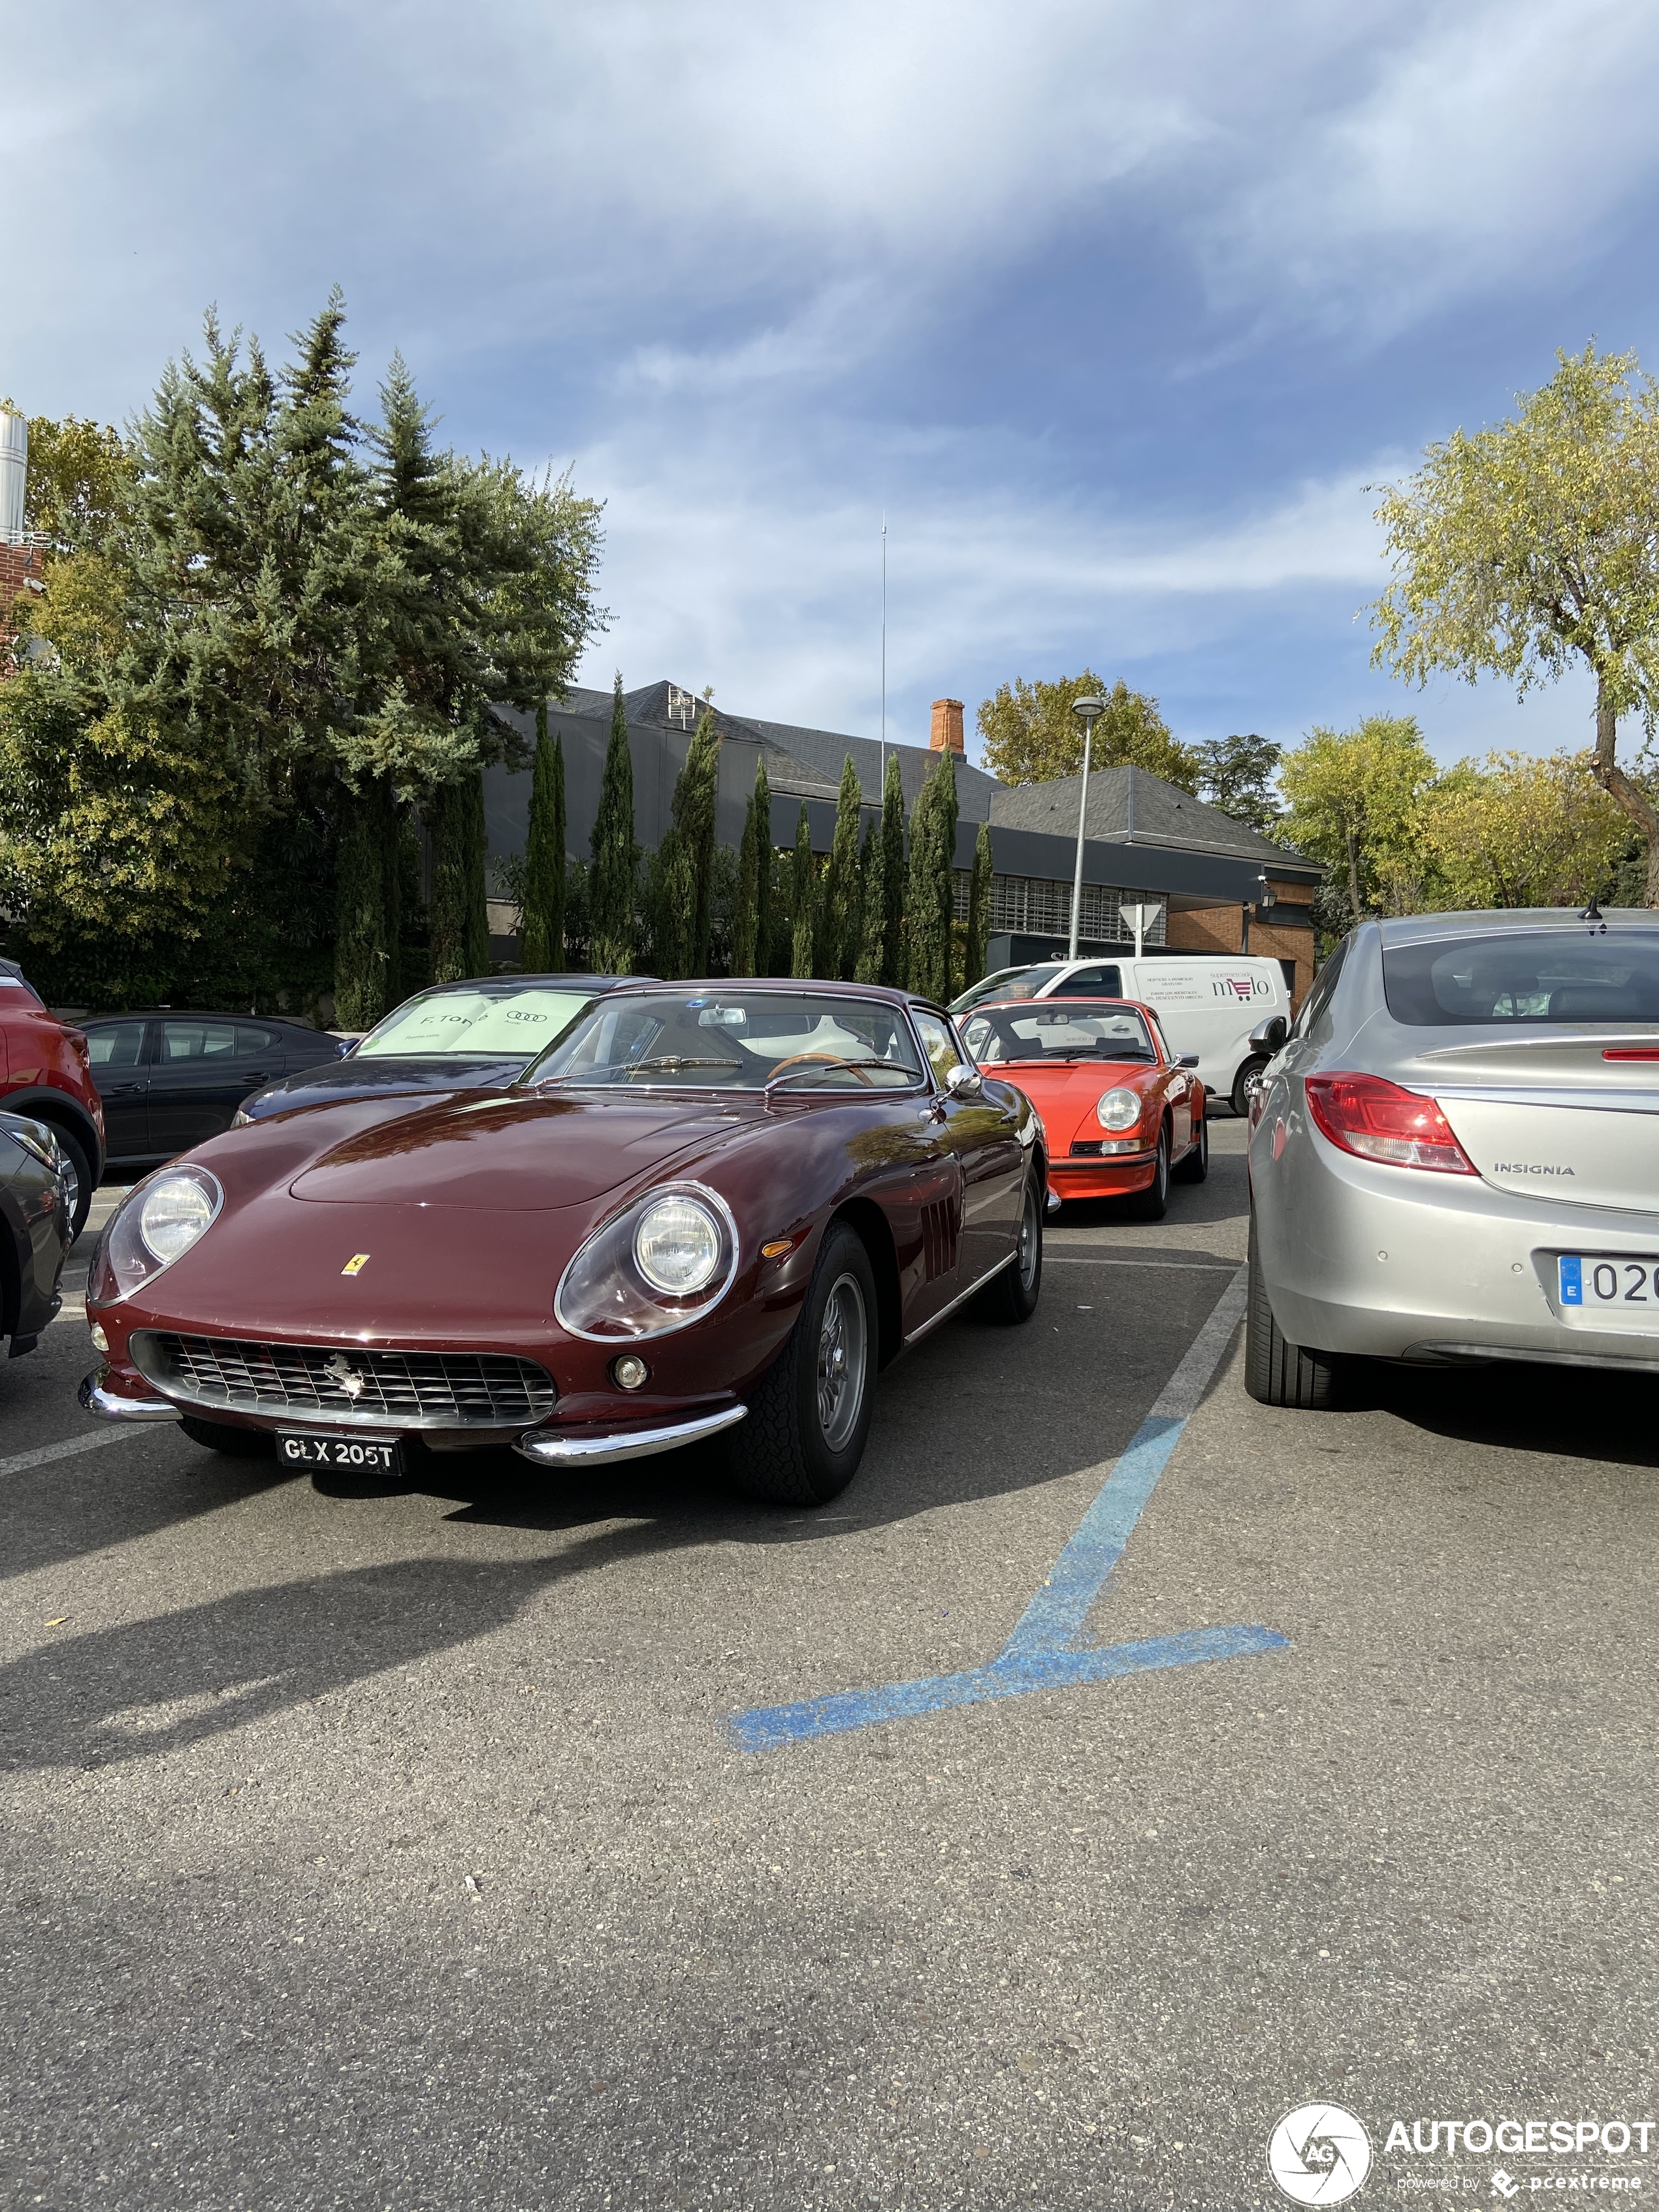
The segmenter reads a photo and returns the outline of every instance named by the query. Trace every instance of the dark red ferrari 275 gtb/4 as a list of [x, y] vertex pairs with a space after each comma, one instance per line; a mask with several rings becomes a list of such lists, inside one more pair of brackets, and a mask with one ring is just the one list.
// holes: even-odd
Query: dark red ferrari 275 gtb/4
[[1046, 1166], [1042, 1122], [1025, 1098], [968, 1063], [946, 1015], [897, 993], [847, 985], [741, 981], [624, 987], [593, 1006], [505, 1091], [430, 1103], [344, 1097], [228, 1132], [137, 1186], [105, 1232], [91, 1271], [87, 1313], [106, 1364], [82, 1384], [82, 1403], [111, 1419], [179, 1419], [198, 1443], [222, 1450], [276, 1449], [289, 1464], [398, 1469], [406, 1436], [442, 1450], [502, 1443], [546, 1467], [621, 1462], [727, 1431], [737, 1480], [754, 1497], [806, 1505], [832, 1498], [851, 1480], [865, 1448], [875, 1370], [974, 1296], [1010, 1323], [1030, 1318], [1040, 1292]]

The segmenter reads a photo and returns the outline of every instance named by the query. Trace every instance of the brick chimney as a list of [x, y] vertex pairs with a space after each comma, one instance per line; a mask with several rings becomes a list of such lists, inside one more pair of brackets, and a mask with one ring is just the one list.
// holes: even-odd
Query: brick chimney
[[956, 699], [945, 698], [933, 702], [930, 749], [935, 751], [949, 750], [960, 755], [965, 752], [963, 729], [964, 702]]

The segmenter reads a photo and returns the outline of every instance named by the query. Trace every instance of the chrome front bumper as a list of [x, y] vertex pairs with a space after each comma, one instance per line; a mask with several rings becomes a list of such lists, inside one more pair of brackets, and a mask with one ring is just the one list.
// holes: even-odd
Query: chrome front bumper
[[626, 1431], [592, 1437], [533, 1432], [524, 1437], [513, 1447], [520, 1455], [539, 1466], [603, 1466], [654, 1455], [719, 1434], [746, 1418], [747, 1406], [738, 1404], [666, 1426]]
[[104, 1419], [119, 1422], [178, 1422], [183, 1410], [169, 1401], [159, 1398], [134, 1399], [112, 1394], [102, 1389], [103, 1369], [90, 1371], [79, 1386], [77, 1395], [82, 1409]]

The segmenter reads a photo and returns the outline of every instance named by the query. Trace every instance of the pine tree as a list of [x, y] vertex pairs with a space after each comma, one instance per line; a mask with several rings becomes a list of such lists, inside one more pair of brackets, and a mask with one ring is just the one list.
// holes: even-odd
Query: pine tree
[[342, 1028], [365, 1030], [374, 1026], [388, 1010], [387, 848], [392, 847], [395, 874], [395, 839], [392, 835], [389, 787], [376, 778], [355, 793], [343, 786], [337, 796], [337, 912], [334, 977], [336, 1020]]
[[520, 954], [523, 968], [529, 972], [556, 972], [564, 969], [568, 827], [562, 737], [549, 738], [545, 702], [537, 709], [537, 734], [527, 834]]
[[634, 835], [633, 780], [621, 672], [615, 678], [611, 724], [598, 811], [592, 835], [593, 861], [591, 883], [592, 962], [596, 973], [618, 975], [632, 973], [635, 951], [635, 886], [636, 849]]
[[964, 990], [985, 975], [991, 918], [994, 868], [989, 820], [981, 823], [977, 836], [970, 886], [963, 985]]
[[858, 955], [854, 969], [854, 980], [866, 983], [881, 983], [886, 921], [886, 906], [883, 875], [884, 847], [878, 821], [873, 819], [866, 830], [862, 852], [860, 921]]
[[951, 924], [954, 907], [954, 848], [957, 811], [953, 756], [946, 750], [933, 763], [913, 812], [906, 907], [908, 988], [923, 996], [945, 1004], [951, 988]]
[[814, 972], [817, 931], [817, 878], [812, 853], [808, 809], [804, 800], [800, 807], [793, 856], [791, 884], [791, 905], [793, 921], [791, 974], [796, 977], [811, 977]]
[[862, 792], [851, 754], [845, 757], [830, 853], [823, 878], [821, 906], [821, 937], [817, 972], [829, 979], [850, 979], [859, 951], [859, 832]]
[[902, 781], [898, 755], [889, 756], [884, 788], [881, 827], [884, 914], [883, 921], [880, 982], [896, 988], [901, 982], [904, 969], [905, 837]]

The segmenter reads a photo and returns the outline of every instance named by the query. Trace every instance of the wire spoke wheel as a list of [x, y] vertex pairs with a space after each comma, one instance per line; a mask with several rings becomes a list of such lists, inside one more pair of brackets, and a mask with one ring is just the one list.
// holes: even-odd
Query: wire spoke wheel
[[868, 1330], [866, 1310], [861, 1286], [851, 1273], [841, 1275], [833, 1285], [823, 1306], [818, 1337], [817, 1364], [817, 1396], [819, 1425], [825, 1443], [833, 1452], [842, 1449], [857, 1425], [866, 1391], [868, 1358]]

